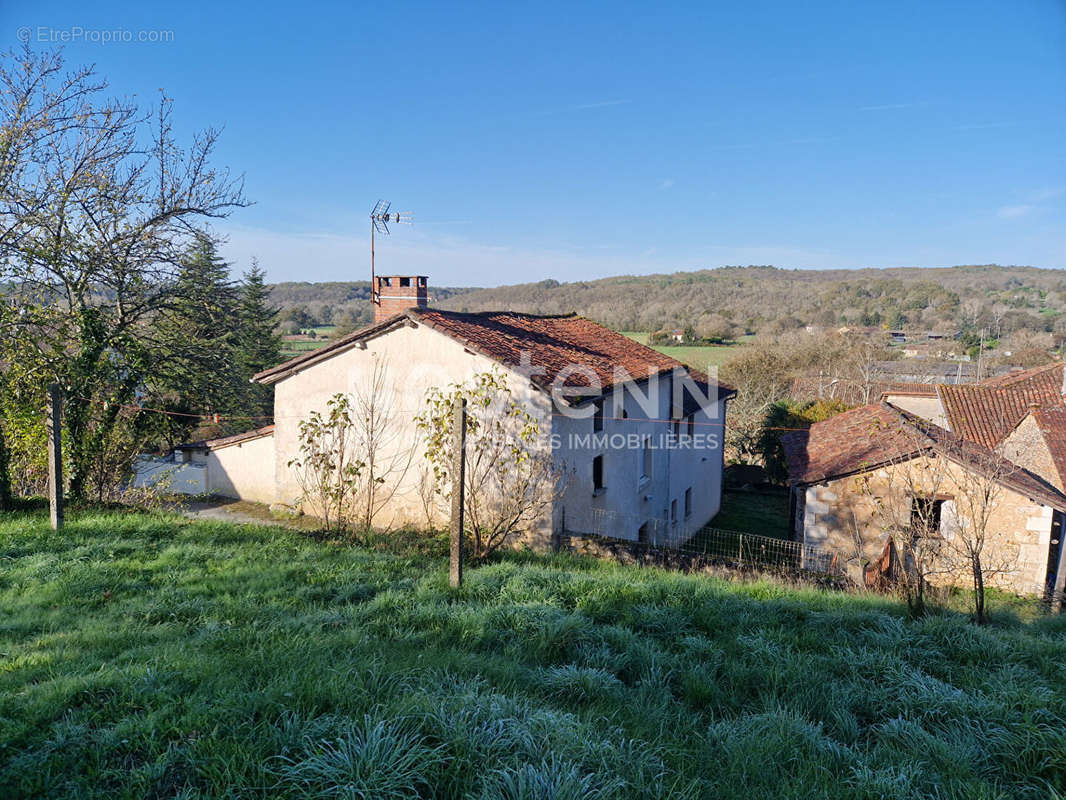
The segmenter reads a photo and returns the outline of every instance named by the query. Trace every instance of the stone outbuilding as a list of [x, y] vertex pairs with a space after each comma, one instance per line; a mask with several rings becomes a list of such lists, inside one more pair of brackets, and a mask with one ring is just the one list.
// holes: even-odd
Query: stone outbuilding
[[[836, 552], [856, 580], [863, 580], [865, 564], [878, 560], [893, 535], [935, 535], [949, 545], [979, 530], [985, 541], [985, 558], [993, 585], [1026, 594], [1061, 593], [1064, 575], [1061, 535], [1066, 509], [1066, 496], [1054, 483], [984, 445], [962, 437], [913, 414], [883, 402], [857, 408], [783, 437], [791, 490], [791, 526], [795, 539]], [[968, 585], [971, 576], [945, 562], [937, 566], [935, 582]]]

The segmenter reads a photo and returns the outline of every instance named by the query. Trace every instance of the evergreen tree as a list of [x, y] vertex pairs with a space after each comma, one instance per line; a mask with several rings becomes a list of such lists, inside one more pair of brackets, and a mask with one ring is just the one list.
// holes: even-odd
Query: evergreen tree
[[[217, 243], [206, 234], [199, 234], [178, 274], [172, 303], [160, 316], [156, 328], [160, 339], [162, 362], [150, 389], [169, 410], [195, 414], [242, 414], [243, 391], [241, 374], [237, 364], [237, 340], [240, 323], [238, 290], [230, 278], [230, 265], [217, 253]], [[174, 438], [184, 438], [195, 426], [196, 420], [174, 417], [172, 425]], [[247, 427], [235, 420], [233, 425], [227, 425], [224, 430]]]
[[243, 390], [245, 413], [265, 417], [273, 415], [273, 387], [248, 382], [254, 374], [277, 364], [281, 361], [281, 338], [276, 332], [279, 310], [270, 303], [270, 293], [265, 283], [265, 273], [253, 258], [251, 269], [244, 274], [241, 286], [238, 317], [239, 323], [236, 340], [236, 365], [243, 382]]

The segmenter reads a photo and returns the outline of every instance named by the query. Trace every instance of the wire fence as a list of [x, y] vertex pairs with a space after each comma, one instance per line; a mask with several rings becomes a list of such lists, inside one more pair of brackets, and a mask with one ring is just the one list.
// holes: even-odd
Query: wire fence
[[[748, 571], [764, 571], [794, 574], [809, 573], [844, 580], [844, 564], [837, 554], [819, 546], [802, 542], [707, 526], [689, 526], [682, 520], [649, 519], [635, 527], [629, 515], [613, 512], [598, 511], [585, 519], [593, 530], [577, 531], [565, 527], [559, 544], [572, 552], [608, 558], [625, 563], [691, 570], [712, 566]], [[606, 532], [633, 529], [636, 533], [635, 538], [626, 538]]]

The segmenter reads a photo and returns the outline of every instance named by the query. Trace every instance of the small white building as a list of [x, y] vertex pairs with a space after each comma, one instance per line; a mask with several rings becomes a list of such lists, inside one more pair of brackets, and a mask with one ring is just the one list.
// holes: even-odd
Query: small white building
[[515, 399], [539, 421], [545, 442], [568, 479], [551, 512], [528, 532], [533, 543], [542, 545], [561, 533], [598, 534], [653, 543], [674, 543], [687, 539], [714, 516], [720, 508], [723, 463], [722, 444], [728, 390], [673, 359], [591, 321], [574, 315], [541, 316], [506, 312], [462, 313], [428, 308], [425, 276], [378, 277], [381, 301], [374, 324], [254, 376], [254, 380], [275, 387], [275, 427], [241, 443], [257, 453], [236, 457], [215, 445], [208, 468], [213, 486], [226, 485], [221, 494], [291, 506], [298, 505], [301, 490], [290, 463], [299, 453], [299, 425], [314, 410], [324, 411], [330, 398], [339, 393], [353, 393], [368, 385], [380, 364], [387, 366], [387, 382], [393, 405], [403, 413], [403, 430], [396, 445], [418, 453], [414, 464], [406, 470], [385, 512], [389, 525], [441, 523], [425, 505], [423, 447], [415, 422], [431, 388], [463, 383], [475, 375], [493, 370], [502, 372]]
[[274, 502], [274, 451], [273, 436], [274, 426], [270, 425], [227, 437], [181, 445], [167, 458], [142, 456], [135, 462], [131, 484], [132, 488], [147, 488], [166, 493], [193, 495], [215, 495], [265, 503]]

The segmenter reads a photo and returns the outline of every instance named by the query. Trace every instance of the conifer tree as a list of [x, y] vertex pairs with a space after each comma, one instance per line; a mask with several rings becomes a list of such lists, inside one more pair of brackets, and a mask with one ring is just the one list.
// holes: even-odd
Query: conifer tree
[[[230, 277], [230, 265], [218, 254], [216, 241], [201, 232], [181, 265], [171, 305], [160, 315], [156, 325], [161, 362], [151, 389], [161, 398], [168, 410], [194, 414], [238, 415], [243, 413], [243, 386], [236, 356], [239, 325], [239, 292]], [[176, 437], [183, 438], [196, 423], [191, 416], [188, 423], [176, 416], [171, 426]], [[234, 424], [225, 426], [225, 432], [246, 427], [234, 419]]]
[[243, 382], [244, 406], [249, 414], [262, 417], [273, 416], [273, 387], [250, 383], [250, 378], [255, 374], [281, 362], [281, 340], [276, 330], [279, 310], [270, 303], [270, 293], [265, 283], [265, 273], [253, 257], [251, 268], [244, 274], [240, 292], [238, 317], [239, 323], [236, 339], [236, 365]]

